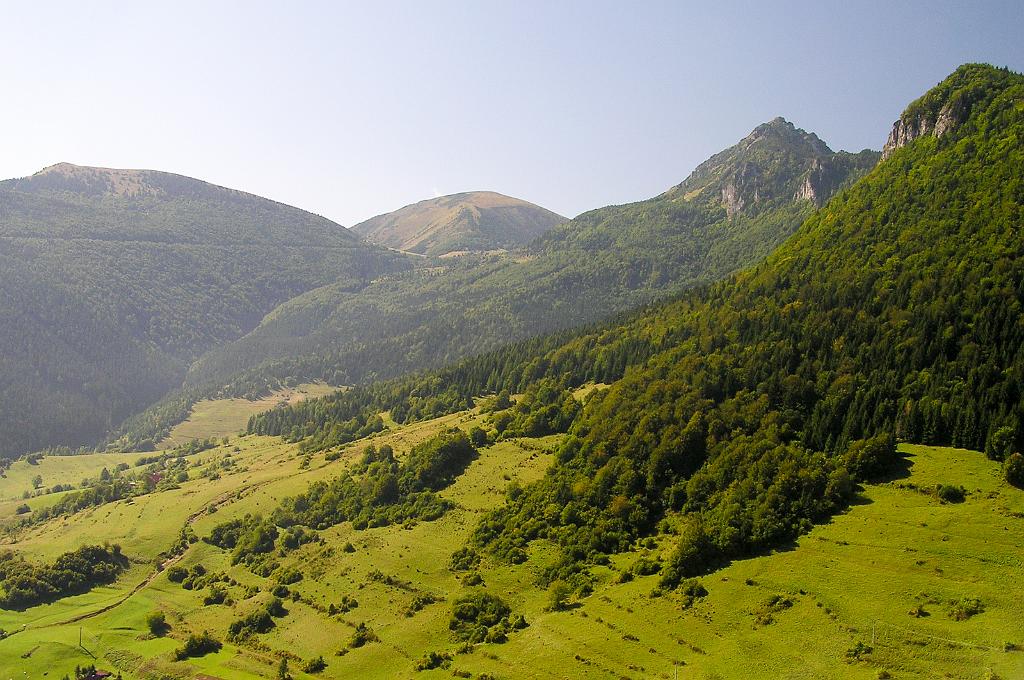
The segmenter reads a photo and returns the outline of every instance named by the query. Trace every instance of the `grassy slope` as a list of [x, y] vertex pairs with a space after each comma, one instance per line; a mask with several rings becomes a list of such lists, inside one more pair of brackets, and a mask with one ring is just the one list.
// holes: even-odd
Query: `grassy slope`
[[[265, 602], [266, 592], [244, 601], [240, 588], [231, 588], [234, 607], [201, 605], [202, 592], [185, 591], [162, 575], [109, 612], [73, 624], [53, 625], [118, 601], [149, 576], [154, 555], [167, 548], [188, 516], [216, 503], [218, 512], [198, 515], [193, 528], [203, 536], [218, 522], [253, 511], [269, 512], [283, 496], [302, 490], [309, 481], [335, 475], [363, 446], [357, 445], [335, 463], [316, 455], [304, 471], [296, 448], [269, 438], [246, 437], [195, 457], [198, 468], [231, 452], [237, 469], [215, 481], [196, 479], [176, 490], [98, 508], [24, 534], [16, 547], [32, 558], [47, 558], [82, 541], [117, 540], [138, 564], [115, 585], [23, 612], [0, 612], [0, 627], [10, 631], [28, 623], [29, 629], [0, 642], [0, 670], [44, 668], [58, 674], [92, 659], [76, 648], [80, 625], [86, 646], [104, 667], [143, 668], [136, 678], [159, 672], [203, 672], [223, 678], [266, 677], [276, 663], [271, 650], [288, 650], [306, 659], [323, 654], [329, 665], [322, 677], [451, 677], [452, 668], [507, 677], [671, 677], [678, 660], [681, 677], [873, 677], [883, 668], [897, 677], [981, 678], [990, 669], [1003, 678], [1024, 673], [1024, 653], [1002, 651], [1004, 642], [1023, 643], [1017, 620], [1022, 560], [1018, 540], [1024, 515], [1024, 494], [1000, 481], [998, 467], [976, 452], [907, 446], [909, 476], [866, 489], [863, 502], [784, 551], [736, 563], [703, 579], [711, 595], [685, 610], [678, 595], [650, 598], [658, 576], [613, 585], [614, 571], [628, 567], [641, 553], [668, 554], [671, 541], [616, 557], [594, 594], [569, 612], [545, 613], [546, 594], [533, 585], [534, 576], [549, 556], [543, 544], [535, 546], [527, 564], [512, 567], [485, 562], [481, 570], [487, 590], [498, 593], [532, 624], [503, 645], [486, 645], [456, 657], [451, 669], [416, 674], [412, 665], [427, 651], [455, 650], [447, 630], [448, 604], [435, 602], [409, 618], [403, 614], [416, 594], [428, 593], [447, 600], [465, 589], [447, 566], [448, 555], [464, 541], [480, 512], [499, 503], [509, 479], [536, 480], [550, 463], [549, 450], [558, 437], [502, 443], [487, 449], [445, 494], [460, 506], [438, 521], [355, 532], [346, 524], [321, 532], [328, 546], [306, 545], [283, 562], [302, 568], [306, 578], [294, 587], [315, 605], [287, 602], [289, 613], [271, 633], [259, 637], [266, 651], [239, 650], [231, 646], [188, 665], [169, 663], [168, 655], [187, 631], [207, 628], [222, 638], [230, 621]], [[471, 426], [478, 416], [464, 413], [383, 433], [377, 441], [389, 441], [400, 454], [445, 425]], [[266, 586], [268, 582], [230, 564], [225, 552], [201, 543], [192, 547], [182, 562], [227, 571], [240, 582]], [[944, 505], [918, 489], [941, 482], [965, 485], [970, 493], [964, 504]], [[964, 596], [981, 598], [986, 611], [962, 623], [949, 619], [945, 603]], [[337, 657], [358, 622], [366, 622], [382, 640]], [[159, 607], [173, 626], [170, 639], [146, 639], [144, 617]], [[764, 626], [754, 621], [769, 597], [780, 593], [795, 603]], [[332, 618], [317, 610], [345, 594], [356, 597], [359, 607]], [[846, 663], [845, 652], [860, 640], [870, 645], [874, 626], [874, 651], [860, 662]], [[410, 584], [407, 588], [389, 586], [366, 578], [373, 568]], [[915, 619], [906, 612], [920, 603], [931, 616]], [[355, 553], [340, 550], [350, 540]]]
[[253, 415], [273, 408], [281, 403], [297, 403], [305, 399], [320, 397], [334, 392], [337, 388], [321, 383], [305, 383], [293, 388], [278, 390], [260, 399], [253, 400], [241, 398], [198, 401], [192, 408], [189, 418], [175, 426], [167, 437], [159, 444], [157, 448], [168, 448], [185, 443], [193, 439], [216, 438], [234, 435], [245, 429], [249, 418]]
[[97, 476], [104, 466], [111, 470], [120, 463], [131, 464], [140, 457], [147, 454], [131, 453], [113, 453], [111, 454], [90, 454], [74, 456], [45, 456], [39, 459], [38, 464], [30, 464], [23, 459], [14, 462], [0, 477], [0, 501], [20, 500], [24, 491], [32, 489], [31, 479], [37, 475], [42, 477], [44, 489], [59, 484], [71, 484], [78, 486], [83, 478]]

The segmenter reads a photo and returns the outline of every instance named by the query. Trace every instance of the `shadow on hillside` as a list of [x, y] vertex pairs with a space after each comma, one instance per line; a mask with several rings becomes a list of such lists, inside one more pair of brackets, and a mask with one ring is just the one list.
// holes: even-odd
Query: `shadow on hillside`
[[913, 464], [913, 454], [898, 451], [896, 457], [885, 472], [868, 480], [867, 483], [872, 484], [877, 484], [886, 483], [908, 478], [910, 475]]

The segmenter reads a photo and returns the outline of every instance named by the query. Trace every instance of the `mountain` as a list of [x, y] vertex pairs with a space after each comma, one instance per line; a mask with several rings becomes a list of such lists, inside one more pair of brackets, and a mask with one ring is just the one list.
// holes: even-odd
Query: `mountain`
[[[886, 159], [851, 188], [830, 200], [763, 262], [720, 282], [618, 322], [573, 337], [557, 336], [512, 346], [431, 375], [370, 387], [256, 417], [249, 430], [303, 440], [307, 452], [342, 446], [386, 409], [400, 423], [464, 408], [476, 396], [500, 390], [524, 395], [514, 407], [494, 415], [490, 437], [534, 436], [569, 430], [544, 479], [508, 494], [508, 505], [481, 519], [469, 547], [511, 562], [523, 561], [532, 543], [556, 544], [559, 556], [542, 574], [542, 581], [564, 580], [586, 595], [589, 567], [651, 535], [674, 544], [661, 569], [663, 588], [789, 541], [851, 504], [862, 481], [899, 476], [907, 463], [896, 454], [895, 441], [983, 450], [998, 461], [1024, 448], [1024, 244], [1018, 232], [1023, 205], [1024, 76], [984, 65], [965, 65], [908, 108], [896, 123]], [[581, 404], [573, 400], [573, 388], [590, 382], [611, 383]], [[950, 467], [945, 485], [958, 485], [958, 471]], [[943, 110], [956, 112], [940, 127]]]
[[697, 167], [687, 179], [664, 194], [662, 198], [675, 202], [698, 202], [707, 205], [720, 204], [730, 216], [768, 204], [784, 203], [793, 200], [806, 200], [820, 207], [859, 170], [870, 168], [878, 159], [878, 153], [868, 150], [857, 153], [834, 152], [816, 135], [797, 128], [785, 119], [779, 117], [758, 127], [740, 143], [712, 157]]
[[249, 332], [274, 307], [303, 292], [329, 283], [354, 291], [382, 273], [409, 266], [400, 255], [365, 244], [336, 223], [283, 204], [178, 175], [153, 171], [92, 168], [62, 163], [25, 178], [0, 182], [0, 395], [0, 457], [52, 445], [78, 446], [96, 441], [108, 429], [179, 385], [189, 364], [207, 350]]
[[[778, 119], [759, 127], [737, 145], [703, 164], [681, 187], [644, 202], [597, 209], [555, 227], [527, 247], [511, 255], [462, 257], [383, 278], [356, 292], [334, 285], [308, 292], [276, 308], [255, 330], [237, 341], [207, 353], [191, 367], [186, 383], [188, 398], [179, 395], [159, 407], [165, 416], [152, 413], [123, 427], [132, 442], [159, 435], [187, 410], [184, 404], [200, 395], [214, 393], [255, 394], [280, 381], [323, 379], [334, 384], [353, 384], [439, 366], [527, 337], [593, 322], [722, 277], [761, 259], [794, 231], [820, 200], [864, 174], [877, 160], [878, 152], [834, 153], [814, 136]], [[815, 182], [823, 167], [830, 168], [829, 182]], [[811, 181], [817, 192], [813, 197], [801, 188]], [[749, 198], [739, 207], [730, 198], [733, 194]]]
[[[901, 114], [878, 165], [815, 209], [773, 253], [738, 272], [611, 320], [513, 343], [438, 370], [368, 384], [261, 414], [250, 421], [249, 434], [225, 442], [199, 441], [158, 454], [112, 453], [18, 461], [0, 479], [1, 500], [0, 613], [6, 654], [17, 671], [46, 657], [53, 672], [69, 672], [83, 655], [68, 639], [102, 640], [91, 660], [129, 676], [199, 673], [258, 678], [279, 670], [329, 677], [465, 676], [670, 677], [681, 667], [691, 677], [847, 677], [1020, 676], [1020, 540], [1024, 491], [1024, 247], [1018, 228], [1024, 205], [1024, 75], [971, 63], [960, 68]], [[732, 217], [763, 201], [763, 188]]]
[[438, 256], [453, 252], [510, 249], [524, 245], [567, 219], [531, 203], [492, 192], [479, 191], [462, 193], [421, 201], [393, 212], [377, 216], [354, 226], [351, 230], [373, 243], [395, 249], [431, 256]]

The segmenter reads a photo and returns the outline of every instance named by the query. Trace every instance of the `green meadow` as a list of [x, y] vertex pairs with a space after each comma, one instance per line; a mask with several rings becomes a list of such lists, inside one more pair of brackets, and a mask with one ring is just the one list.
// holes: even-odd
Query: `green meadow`
[[306, 399], [325, 396], [339, 389], [322, 383], [305, 383], [295, 387], [279, 390], [259, 399], [230, 398], [232, 399], [202, 400], [193, 405], [188, 418], [173, 427], [168, 435], [157, 448], [169, 448], [196, 439], [202, 439], [210, 437], [218, 438], [235, 435], [246, 428], [250, 416], [283, 404], [294, 404]]
[[[177, 488], [108, 504], [9, 533], [2, 542], [33, 560], [48, 560], [83, 543], [118, 542], [133, 564], [114, 584], [23, 611], [0, 610], [0, 668], [3, 677], [58, 677], [87, 662], [130, 678], [273, 678], [283, 657], [295, 678], [585, 677], [604, 678], [1011, 678], [1024, 676], [1024, 633], [1020, 621], [1024, 493], [1003, 483], [997, 464], [972, 451], [904, 445], [905, 470], [886, 482], [866, 487], [854, 507], [772, 554], [737, 561], [700, 579], [708, 595], [694, 598], [659, 591], [657, 574], [622, 579], [638, 560], [662, 561], [673, 551], [672, 535], [645, 541], [594, 570], [598, 582], [592, 595], [550, 612], [548, 591], [535, 585], [539, 572], [556, 557], [550, 545], [534, 543], [524, 564], [506, 565], [484, 556], [475, 586], [449, 567], [449, 556], [464, 544], [482, 513], [501, 504], [510, 482], [529, 483], [545, 474], [560, 436], [503, 441], [488, 447], [442, 495], [455, 504], [440, 520], [357, 530], [349, 522], [318, 532], [323, 542], [306, 544], [279, 560], [303, 574], [284, 599], [287, 614], [274, 619], [274, 627], [239, 646], [226, 641], [231, 622], [267, 606], [273, 582], [231, 562], [229, 553], [201, 541], [192, 544], [175, 565], [226, 573], [229, 604], [202, 604], [208, 590], [187, 590], [153, 566], [187, 523], [200, 538], [224, 520], [271, 511], [284, 497], [303, 492], [311, 481], [331, 479], [356, 460], [369, 442], [391, 445], [400, 459], [417, 443], [450, 426], [468, 429], [483, 420], [475, 410], [407, 426], [397, 426], [345, 448], [339, 456], [307, 455], [275, 438], [246, 436], [189, 457], [190, 479]], [[461, 645], [448, 630], [453, 598], [480, 589], [499, 596], [529, 624], [502, 644]], [[33, 471], [74, 481], [134, 454], [41, 459], [37, 466], [15, 463], [0, 486], [4, 498], [12, 499]], [[219, 652], [175, 662], [173, 652], [189, 634], [207, 630], [225, 644]], [[932, 493], [936, 483], [962, 486], [968, 491], [962, 503], [943, 503]], [[160, 637], [148, 633], [146, 616], [163, 611], [170, 629]], [[981, 610], [959, 621], [949, 613], [965, 598], [979, 601]], [[417, 664], [433, 651], [444, 656], [443, 667], [416, 671]], [[304, 663], [322, 655], [327, 667], [315, 675], [301, 672]], [[361, 647], [352, 641], [360, 624], [373, 634]]]

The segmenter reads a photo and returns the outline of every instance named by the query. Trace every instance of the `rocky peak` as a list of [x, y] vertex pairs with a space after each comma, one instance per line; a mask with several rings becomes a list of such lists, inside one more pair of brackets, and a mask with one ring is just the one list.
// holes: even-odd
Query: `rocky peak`
[[783, 147], [790, 148], [812, 156], [818, 156], [832, 153], [828, 145], [814, 133], [798, 128], [792, 123], [782, 117], [777, 117], [758, 126], [739, 144], [748, 149], [757, 146], [771, 146], [777, 148]]
[[700, 201], [724, 209], [729, 218], [741, 214], [754, 214], [765, 208], [791, 201], [808, 201], [820, 206], [854, 174], [859, 176], [877, 161], [877, 152], [863, 152], [859, 154], [835, 153], [817, 135], [802, 130], [783, 118], [779, 117], [760, 125], [734, 146], [714, 156], [699, 166], [684, 182], [669, 190], [664, 196], [670, 200]]

